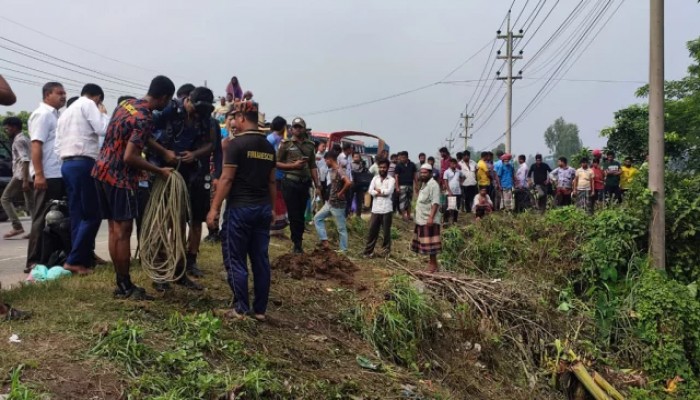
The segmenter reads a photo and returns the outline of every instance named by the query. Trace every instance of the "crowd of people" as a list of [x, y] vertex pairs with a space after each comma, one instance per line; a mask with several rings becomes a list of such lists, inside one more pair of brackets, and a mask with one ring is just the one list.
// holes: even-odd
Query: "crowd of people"
[[[438, 271], [437, 257], [441, 249], [441, 226], [458, 223], [460, 213], [472, 213], [477, 221], [498, 210], [521, 211], [533, 207], [543, 212], [551, 195], [556, 206], [574, 204], [592, 212], [597, 201], [620, 201], [638, 171], [627, 158], [622, 166], [612, 153], [593, 152], [593, 160], [581, 159], [579, 169], [571, 168], [563, 156], [553, 171], [538, 154], [530, 167], [522, 154], [514, 164], [511, 154], [482, 152], [476, 162], [468, 150], [452, 156], [446, 147], [439, 149], [439, 162], [421, 152], [415, 164], [405, 150], [392, 155], [385, 149], [375, 156], [371, 167], [349, 142], [337, 143], [314, 142], [304, 118], [296, 117], [289, 123], [279, 115], [266, 125], [251, 91], [243, 91], [237, 78], [233, 76], [217, 106], [212, 90], [184, 83], [177, 91], [171, 79], [157, 75], [143, 98], [121, 97], [110, 116], [104, 105], [104, 91], [96, 84], [85, 84], [79, 97], [68, 100], [62, 84], [52, 81], [42, 87], [42, 101], [30, 116], [25, 137], [21, 119], [6, 117], [2, 125], [12, 141], [13, 177], [1, 199], [13, 226], [4, 238], [21, 236], [29, 238], [25, 273], [40, 264], [59, 265], [75, 274], [89, 274], [101, 260], [95, 253], [95, 239], [103, 219], [108, 221], [109, 253], [115, 272], [115, 298], [152, 301], [153, 297], [132, 282], [130, 272], [132, 254], [130, 240], [135, 223], [138, 234], [154, 180], [168, 179], [175, 170], [184, 179], [191, 208], [190, 219], [177, 228], [187, 235], [187, 259], [176, 266], [177, 285], [189, 290], [203, 290], [197, 279], [204, 274], [197, 264], [204, 222], [210, 231], [205, 240], [221, 243], [227, 279], [234, 296], [233, 307], [225, 312], [227, 317], [265, 319], [270, 286], [269, 236], [283, 234], [288, 225], [293, 253], [304, 253], [303, 242], [307, 221], [315, 226], [320, 250], [332, 252], [325, 221], [332, 216], [339, 234], [338, 253], [349, 251], [346, 218], [361, 217], [366, 204], [371, 211], [363, 257], [387, 256], [391, 250], [391, 231], [394, 214], [414, 224], [411, 250], [428, 257], [428, 272]], [[33, 221], [28, 236], [13, 209], [12, 200], [22, 192]], [[6, 81], [0, 78], [2, 104], [12, 104], [16, 98]], [[22, 318], [27, 313], [2, 305], [0, 318]], [[248, 259], [253, 276], [255, 297], [251, 307], [248, 298]], [[152, 283], [156, 291], [173, 290], [168, 283]], [[380, 232], [383, 240], [376, 250]]]

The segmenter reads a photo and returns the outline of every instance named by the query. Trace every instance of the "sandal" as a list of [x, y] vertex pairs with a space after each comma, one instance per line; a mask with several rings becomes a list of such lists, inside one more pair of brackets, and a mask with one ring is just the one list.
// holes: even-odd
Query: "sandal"
[[5, 239], [8, 239], [13, 238], [17, 236], [22, 235], [26, 232], [22, 229], [16, 230], [18, 229], [12, 229], [12, 230], [3, 235], [4, 240]]
[[9, 304], [5, 304], [8, 310], [4, 316], [0, 315], [0, 321], [16, 321], [29, 319], [31, 316], [31, 312], [23, 311], [13, 308]]
[[247, 317], [243, 314], [240, 314], [236, 311], [233, 309], [227, 309], [225, 310], [219, 310], [215, 311], [215, 315], [219, 316], [225, 319], [240, 321], [244, 321]]

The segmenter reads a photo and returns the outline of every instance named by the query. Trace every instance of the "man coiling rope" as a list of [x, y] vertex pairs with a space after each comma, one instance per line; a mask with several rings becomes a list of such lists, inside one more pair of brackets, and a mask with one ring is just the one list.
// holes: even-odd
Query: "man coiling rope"
[[188, 220], [191, 212], [186, 184], [180, 172], [174, 171], [166, 181], [158, 176], [155, 181], [144, 216], [140, 242], [140, 253], [141, 263], [148, 276], [156, 283], [174, 282], [180, 280], [185, 274], [184, 265], [186, 261], [186, 234], [180, 227]]

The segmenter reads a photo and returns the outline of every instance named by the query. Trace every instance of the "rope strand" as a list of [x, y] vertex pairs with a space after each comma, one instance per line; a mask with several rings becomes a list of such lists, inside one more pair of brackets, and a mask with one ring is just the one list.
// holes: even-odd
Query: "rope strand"
[[176, 171], [172, 171], [170, 177], [166, 180], [159, 176], [156, 177], [143, 219], [143, 225], [140, 238], [140, 251], [141, 265], [149, 277], [156, 283], [173, 282], [178, 280], [185, 274], [186, 252], [186, 234], [183, 226], [189, 219], [191, 212], [186, 184], [182, 176]]

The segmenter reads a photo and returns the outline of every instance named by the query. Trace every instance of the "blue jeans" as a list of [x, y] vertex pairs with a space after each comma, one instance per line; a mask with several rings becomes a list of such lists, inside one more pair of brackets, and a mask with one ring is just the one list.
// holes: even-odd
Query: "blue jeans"
[[339, 246], [341, 251], [347, 251], [348, 247], [348, 237], [346, 225], [345, 208], [332, 208], [329, 202], [326, 202], [324, 206], [318, 211], [314, 217], [314, 223], [319, 239], [323, 241], [328, 240], [328, 238], [325, 226], [325, 219], [331, 215], [334, 217], [339, 234], [340, 242]]
[[71, 239], [72, 247], [67, 258], [67, 264], [94, 267], [94, 255], [95, 241], [101, 222], [101, 216], [95, 180], [90, 173], [96, 161], [86, 158], [84, 159], [67, 160], [62, 163], [61, 171], [67, 194], [71, 225]]
[[272, 221], [272, 206], [268, 205], [228, 208], [224, 214], [224, 221], [221, 231], [223, 259], [227, 275], [227, 280], [234, 294], [234, 309], [240, 314], [248, 313], [250, 309], [248, 294], [248, 276], [247, 259], [250, 258], [254, 284], [254, 294], [253, 311], [257, 314], [265, 314], [267, 307], [270, 289], [271, 271], [268, 251], [270, 239], [270, 225]]

